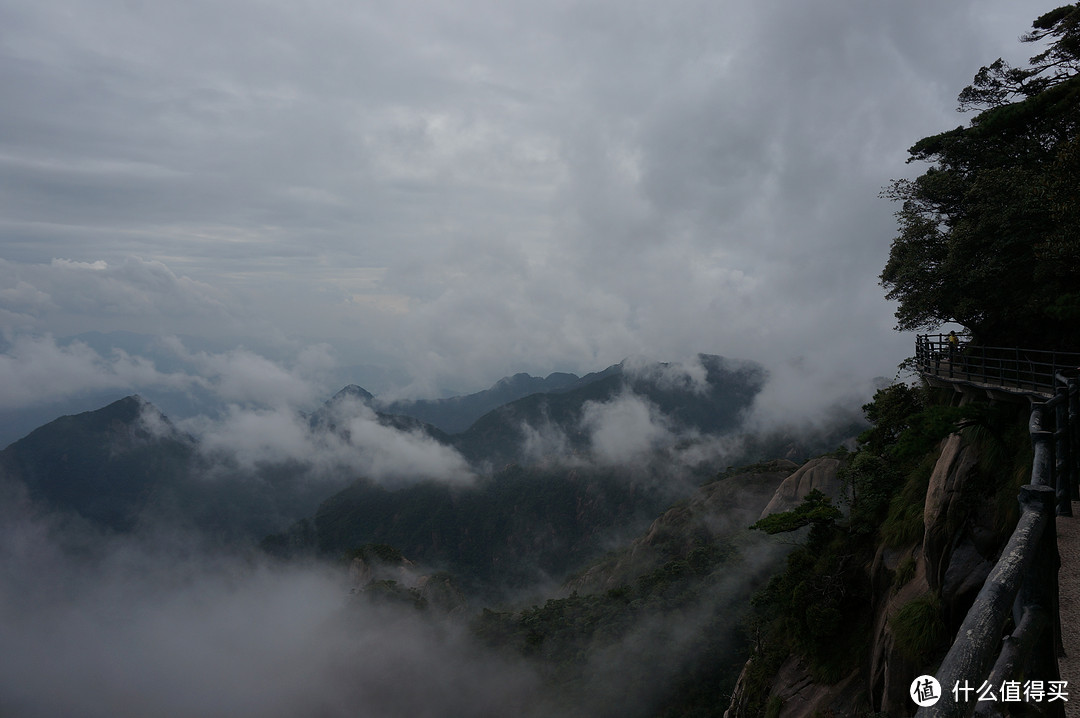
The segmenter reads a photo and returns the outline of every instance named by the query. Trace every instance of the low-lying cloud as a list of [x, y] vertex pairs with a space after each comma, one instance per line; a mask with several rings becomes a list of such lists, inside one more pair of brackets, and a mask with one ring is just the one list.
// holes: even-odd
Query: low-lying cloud
[[666, 417], [648, 400], [630, 393], [624, 393], [607, 402], [588, 402], [583, 405], [581, 424], [589, 433], [591, 450], [594, 457], [605, 464], [631, 462], [672, 444], [675, 436]]
[[556, 691], [540, 677], [547, 666], [514, 657], [514, 649], [496, 651], [479, 645], [461, 619], [397, 604], [373, 603], [351, 591], [354, 579], [343, 565], [273, 562], [256, 555], [225, 552], [194, 535], [164, 528], [121, 537], [100, 535], [75, 523], [37, 513], [16, 488], [0, 482], [0, 639], [0, 715], [23, 718], [69, 715], [116, 718], [148, 716], [266, 717], [375, 715], [390, 718], [478, 716], [639, 716], [666, 698], [679, 679], [697, 668], [703, 655], [732, 651], [729, 618], [777, 555], [775, 545], [748, 546], [743, 560], [691, 605], [674, 614], [648, 616], [616, 639], [606, 637], [587, 647], [576, 686]]
[[308, 406], [326, 393], [326, 375], [337, 363], [326, 344], [303, 348], [289, 364], [273, 361], [253, 351], [239, 347], [223, 352], [189, 351], [177, 337], [165, 337], [155, 342], [159, 354], [168, 357], [182, 368], [163, 371], [154, 360], [116, 348], [101, 354], [84, 341], [76, 340], [61, 343], [49, 335], [15, 334], [0, 355], [0, 410], [9, 410], [53, 402], [104, 389], [113, 389], [130, 393], [161, 391], [188, 393], [199, 392], [222, 402], [233, 402], [259, 406]]
[[674, 391], [682, 391], [697, 394], [703, 394], [709, 390], [708, 372], [699, 354], [684, 362], [657, 362], [641, 355], [630, 356], [621, 363], [624, 372], [630, 379], [649, 381], [661, 390]]
[[802, 357], [794, 360], [777, 363], [769, 367], [769, 380], [757, 395], [746, 419], [745, 431], [762, 434], [778, 430], [794, 431], [805, 434], [821, 432], [842, 421], [863, 421], [861, 406], [870, 401], [876, 389], [893, 377], [863, 378], [837, 375], [826, 359]]
[[391, 607], [375, 607], [350, 598], [344, 571], [331, 567], [270, 564], [258, 558], [216, 553], [188, 535], [155, 535], [108, 539], [78, 532], [47, 519], [29, 517], [29, 508], [15, 496], [0, 514], [0, 634], [0, 715], [23, 718], [69, 715], [116, 718], [151, 716], [265, 717], [324, 716], [500, 716], [525, 714], [537, 680], [524, 668], [497, 661], [474, 646], [462, 626]]
[[218, 418], [201, 416], [179, 422], [178, 426], [196, 438], [201, 451], [212, 463], [249, 470], [273, 464], [292, 464], [294, 469], [317, 478], [341, 480], [361, 476], [379, 481], [395, 482], [429, 480], [468, 482], [474, 477], [466, 461], [455, 450], [440, 443], [419, 429], [405, 430], [381, 423], [374, 411], [359, 401], [337, 402], [329, 411], [333, 429], [324, 424], [313, 424], [307, 417], [288, 407], [265, 409], [230, 405], [224, 415]]
[[[525, 422], [520, 427], [522, 437], [521, 450], [526, 460], [572, 467], [619, 467], [628, 470], [636, 479], [649, 478], [670, 483], [674, 479], [685, 479], [689, 473], [703, 468], [713, 471], [728, 465], [730, 459], [741, 452], [746, 438], [740, 428], [721, 434], [708, 434], [691, 427], [682, 426], [647, 398], [627, 388], [609, 400], [584, 402], [580, 417], [571, 426], [561, 426], [548, 420], [536, 426]], [[685, 383], [686, 374], [672, 372], [672, 379], [687, 391], [696, 392], [694, 385]]]
[[24, 409], [55, 405], [81, 397], [92, 398], [111, 391], [116, 398], [137, 392], [152, 402], [159, 394], [169, 403], [195, 407], [197, 414], [171, 417], [172, 426], [163, 425], [155, 412], [147, 412], [144, 419], [153, 434], [170, 435], [177, 430], [195, 438], [212, 474], [236, 470], [249, 471], [261, 466], [292, 464], [299, 478], [344, 481], [361, 476], [384, 481], [444, 480], [459, 482], [471, 480], [472, 474], [463, 457], [419, 429], [399, 428], [381, 421], [373, 410], [360, 402], [338, 402], [329, 415], [337, 430], [311, 423], [304, 412], [317, 408], [328, 394], [336, 359], [326, 344], [302, 348], [290, 362], [275, 361], [242, 347], [220, 352], [190, 351], [180, 339], [170, 336], [156, 342], [160, 354], [175, 361], [177, 369], [163, 372], [153, 360], [117, 349], [102, 355], [81, 340], [62, 344], [50, 336], [17, 335], [0, 356], [0, 410], [14, 416]]

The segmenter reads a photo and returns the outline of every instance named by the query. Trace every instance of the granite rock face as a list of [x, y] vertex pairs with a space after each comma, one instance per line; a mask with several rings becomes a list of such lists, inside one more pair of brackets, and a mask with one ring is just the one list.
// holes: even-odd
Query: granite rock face
[[849, 498], [849, 490], [840, 479], [838, 475], [841, 462], [837, 458], [826, 456], [810, 460], [783, 481], [761, 514], [761, 518], [774, 513], [789, 511], [800, 505], [807, 494], [816, 489], [831, 499], [834, 505], [843, 505], [845, 499]]
[[[958, 625], [994, 564], [1003, 542], [996, 524], [993, 492], [985, 491], [986, 473], [980, 466], [980, 448], [957, 432], [942, 440], [929, 478], [923, 513], [924, 529], [920, 539], [909, 546], [891, 547], [881, 543], [867, 571], [873, 594], [873, 626], [865, 667], [833, 684], [817, 684], [804, 664], [795, 656], [789, 657], [773, 679], [769, 695], [783, 718], [808, 718], [814, 715], [854, 715], [878, 712], [890, 715], [911, 715], [914, 706], [907, 692], [914, 678], [927, 670], [909, 660], [897, 646], [891, 620], [909, 602], [934, 594], [940, 598], [947, 625]], [[809, 461], [783, 481], [761, 516], [796, 508], [810, 490], [819, 489], [842, 507], [849, 496], [847, 487], [837, 478], [841, 462], [829, 456]], [[731, 718], [745, 715], [739, 681], [727, 713]]]

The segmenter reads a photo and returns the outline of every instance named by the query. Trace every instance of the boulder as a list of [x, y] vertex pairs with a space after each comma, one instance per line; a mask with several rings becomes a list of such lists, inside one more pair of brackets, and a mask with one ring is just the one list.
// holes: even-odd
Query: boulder
[[763, 518], [771, 514], [792, 510], [798, 506], [809, 492], [816, 488], [832, 500], [835, 506], [850, 498], [849, 488], [840, 480], [838, 473], [840, 466], [839, 459], [827, 456], [810, 460], [782, 482], [759, 517]]

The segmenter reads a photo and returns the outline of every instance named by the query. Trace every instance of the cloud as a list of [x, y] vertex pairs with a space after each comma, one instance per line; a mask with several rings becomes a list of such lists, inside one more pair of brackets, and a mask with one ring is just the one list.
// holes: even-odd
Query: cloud
[[467, 482], [473, 479], [473, 474], [466, 461], [454, 450], [436, 441], [419, 430], [405, 431], [380, 423], [370, 411], [361, 411], [347, 421], [348, 444], [361, 454], [360, 471], [374, 479], [395, 478], [412, 480], [429, 479], [457, 482]]
[[336, 367], [336, 360], [328, 345], [314, 345], [301, 349], [291, 363], [276, 362], [252, 351], [238, 348], [223, 352], [189, 351], [178, 337], [167, 337], [155, 342], [155, 348], [162, 357], [179, 360], [178, 369], [167, 372], [160, 370], [152, 359], [116, 348], [105, 354], [98, 353], [83, 341], [58, 342], [54, 337], [20, 333], [13, 336], [0, 357], [0, 409], [4, 410], [47, 403], [103, 389], [114, 389], [130, 394], [158, 390], [209, 393], [218, 401], [265, 407], [308, 407], [326, 394], [330, 371]]
[[709, 387], [707, 370], [703, 364], [699, 354], [684, 362], [657, 362], [646, 357], [639, 355], [625, 359], [622, 363], [623, 371], [633, 380], [641, 380], [653, 383], [660, 389], [668, 391], [680, 391], [698, 394], [706, 392]]
[[305, 480], [331, 480], [336, 483], [360, 477], [391, 483], [431, 480], [468, 483], [475, 477], [462, 455], [418, 430], [404, 430], [382, 423], [370, 408], [358, 402], [340, 400], [332, 407], [328, 420], [335, 430], [324, 424], [313, 425], [306, 417], [286, 406], [271, 408], [245, 408], [232, 404], [221, 418], [198, 416], [179, 422], [180, 427], [197, 438], [200, 449], [212, 462], [222, 463], [222, 471], [234, 466], [249, 471], [277, 464], [287, 464]]
[[[141, 331], [158, 335], [166, 326], [169, 332], [195, 331], [217, 336], [234, 334], [245, 311], [234, 296], [223, 290], [174, 271], [162, 261], [125, 255], [110, 261], [99, 259], [88, 261], [59, 258], [37, 263], [15, 262], [0, 258], [0, 334], [10, 339], [23, 334], [63, 336], [91, 331]], [[0, 251], [3, 251], [3, 233], [0, 229]], [[249, 329], [261, 323], [248, 320]]]
[[869, 401], [880, 384], [892, 380], [893, 374], [871, 378], [853, 377], [838, 377], [822, 360], [804, 356], [771, 366], [769, 380], [757, 395], [746, 418], [745, 431], [762, 434], [780, 429], [797, 432], [809, 436], [827, 431], [833, 426], [851, 422], [857, 423], [865, 421], [860, 407]]
[[217, 459], [224, 459], [248, 471], [258, 466], [295, 462], [319, 477], [364, 475], [377, 480], [415, 480], [432, 479], [466, 482], [472, 479], [471, 469], [460, 455], [417, 429], [409, 431], [382, 423], [370, 408], [356, 402], [338, 402], [332, 417], [342, 431], [338, 433], [312, 427], [303, 413], [321, 404], [337, 361], [326, 344], [301, 349], [290, 364], [276, 362], [242, 347], [224, 352], [189, 351], [176, 336], [158, 342], [163, 353], [180, 361], [180, 368], [170, 372], [160, 371], [152, 360], [116, 349], [104, 357], [81, 341], [61, 345], [51, 337], [17, 336], [0, 356], [0, 410], [9, 411], [45, 406], [108, 389], [121, 395], [139, 393], [152, 400], [155, 393], [168, 392], [199, 397], [194, 414], [172, 418], [177, 426], [197, 437], [203, 450]]
[[344, 568], [270, 564], [258, 559], [215, 552], [191, 536], [170, 534], [104, 539], [11, 509], [28, 507], [6, 491], [0, 526], [0, 630], [6, 648], [0, 656], [0, 713], [21, 718], [51, 715], [114, 716], [351, 716], [362, 714], [389, 716], [523, 715], [536, 691], [537, 680], [528, 670], [485, 654], [473, 644], [462, 626], [403, 610], [368, 605], [349, 596]]
[[[38, 323], [52, 321], [70, 322], [76, 317], [111, 318], [129, 321], [145, 318], [226, 318], [230, 312], [225, 308], [226, 294], [209, 285], [175, 273], [161, 261], [128, 257], [112, 264], [104, 260], [84, 261], [56, 258], [47, 264], [29, 264], [0, 260], [0, 310], [32, 317]], [[19, 327], [1, 326], [6, 331]]]
[[51, 337], [35, 337], [19, 335], [0, 357], [0, 409], [7, 410], [47, 403], [101, 389], [116, 389], [133, 392], [139, 387], [160, 387], [183, 390], [198, 384], [198, 379], [183, 373], [162, 373], [149, 360], [117, 350], [105, 358], [83, 343], [74, 342], [62, 347]]
[[674, 435], [667, 420], [659, 410], [644, 398], [625, 392], [608, 402], [587, 402], [583, 405], [581, 424], [589, 433], [591, 450], [596, 458], [605, 463], [632, 463], [635, 459], [646, 456], [673, 443]]
[[191, 367], [191, 371], [201, 378], [223, 401], [262, 406], [303, 406], [312, 404], [326, 389], [320, 380], [325, 381], [327, 371], [335, 367], [335, 360], [329, 347], [325, 345], [310, 346], [303, 349], [292, 367], [286, 367], [252, 351], [238, 348], [219, 353], [203, 352], [189, 352], [177, 337], [169, 337], [162, 340], [162, 344]]
[[5, 329], [54, 333], [121, 328], [245, 337], [274, 332], [392, 358], [422, 387], [477, 389], [512, 371], [593, 370], [634, 354], [689, 356], [699, 351], [781, 362], [802, 354], [828, 356], [837, 376], [878, 374], [896, 363], [910, 341], [892, 334], [892, 309], [875, 282], [894, 232], [893, 208], [875, 198], [880, 185], [907, 172], [905, 150], [917, 138], [955, 125], [954, 97], [979, 67], [998, 56], [1024, 56], [1014, 37], [1031, 21], [1031, 9], [1008, 2], [870, 6], [851, 0], [829, 0], [809, 10], [779, 2], [683, 3], [677, 8], [632, 7], [615, 15], [592, 3], [396, 7], [374, 3], [261, 6], [254, 21], [245, 0], [136, 8], [111, 0], [92, 12], [67, 0], [43, 5], [19, 0], [4, 7], [8, 134], [0, 144], [5, 190], [0, 228], [0, 321]]
[[522, 453], [526, 460], [543, 464], [554, 463], [561, 465], [572, 465], [585, 462], [585, 457], [579, 455], [571, 446], [570, 440], [563, 429], [549, 421], [542, 423], [538, 426], [534, 426], [526, 422], [521, 425], [522, 443]]

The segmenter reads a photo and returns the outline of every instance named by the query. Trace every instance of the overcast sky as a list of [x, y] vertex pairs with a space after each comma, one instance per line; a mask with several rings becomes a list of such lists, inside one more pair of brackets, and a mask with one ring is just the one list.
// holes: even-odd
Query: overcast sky
[[893, 332], [893, 311], [877, 283], [895, 229], [894, 207], [877, 195], [887, 180], [923, 170], [903, 164], [916, 139], [962, 124], [955, 97], [979, 68], [1001, 56], [1018, 63], [1034, 52], [1016, 40], [1051, 4], [1012, 0], [882, 1], [676, 0], [669, 2], [486, 2], [262, 1], [0, 0], [0, 327], [8, 345], [0, 365], [9, 381], [25, 358], [11, 347], [26, 338], [118, 330], [270, 342], [295, 357], [325, 354], [330, 365], [377, 360], [407, 371], [423, 385], [477, 389], [514, 372], [594, 371], [631, 355], [677, 361], [701, 351], [798, 367], [809, 376], [890, 376], [911, 350], [911, 337]]

